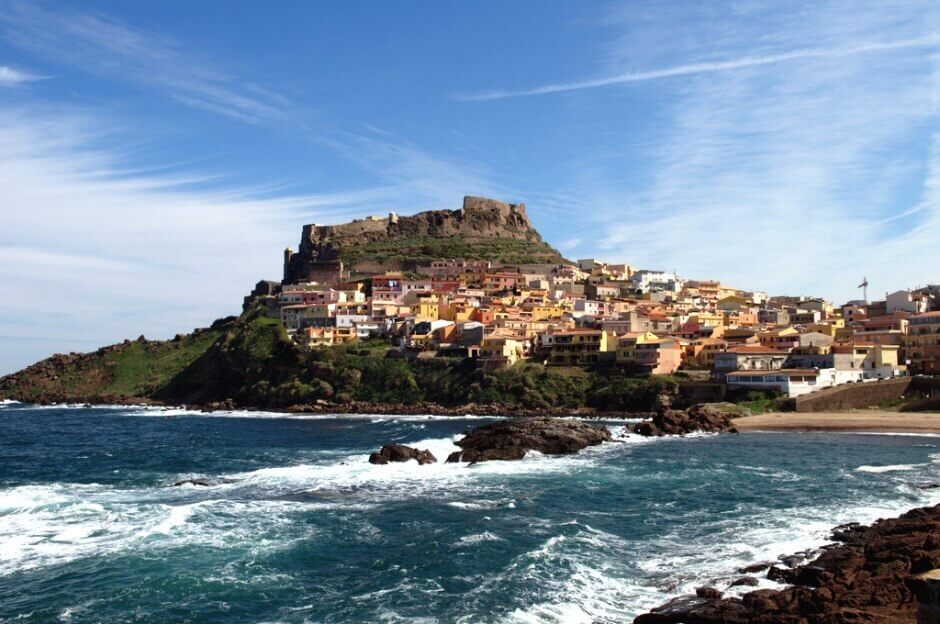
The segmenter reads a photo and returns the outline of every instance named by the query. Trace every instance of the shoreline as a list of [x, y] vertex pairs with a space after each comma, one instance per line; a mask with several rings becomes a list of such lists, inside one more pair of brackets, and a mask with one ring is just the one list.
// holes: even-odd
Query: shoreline
[[[142, 397], [94, 397], [90, 400], [75, 399], [34, 402], [8, 398], [4, 400], [22, 404], [47, 407], [54, 406], [75, 408], [90, 407], [181, 409], [207, 413], [235, 411], [273, 413], [288, 415], [316, 415], [447, 416], [458, 418], [470, 416], [502, 418], [521, 417], [543, 417], [576, 418], [591, 420], [647, 420], [653, 418], [654, 413], [644, 412], [606, 411], [592, 408], [529, 409], [511, 405], [493, 405], [471, 404], [456, 406], [444, 406], [432, 403], [407, 404], [391, 403], [306, 404], [275, 408], [239, 405], [231, 401], [223, 401], [191, 405], [170, 403]], [[867, 411], [797, 412], [772, 412], [732, 418], [733, 426], [741, 433], [774, 432], [802, 432], [928, 434], [940, 435], [940, 413], [922, 412], [903, 412], [888, 410], [871, 410]]]
[[653, 414], [642, 412], [606, 411], [591, 408], [538, 409], [498, 404], [494, 405], [472, 404], [451, 407], [430, 403], [406, 404], [388, 403], [307, 404], [284, 407], [262, 407], [241, 405], [227, 401], [213, 402], [206, 404], [178, 404], [149, 399], [116, 398], [109, 401], [72, 399], [60, 401], [28, 401], [7, 398], [1, 400], [27, 406], [72, 408], [76, 409], [97, 407], [106, 408], [142, 408], [171, 410], [176, 409], [207, 413], [224, 412], [253, 412], [290, 415], [340, 415], [410, 416], [491, 417], [498, 418], [533, 417], [580, 418], [594, 420], [639, 420], [651, 418]]
[[633, 624], [746, 624], [752, 622], [787, 621], [834, 622], [855, 620], [891, 624], [915, 624], [919, 601], [935, 608], [937, 599], [936, 590], [940, 575], [940, 544], [935, 537], [940, 531], [940, 505], [912, 508], [896, 517], [877, 520], [869, 525], [851, 523], [834, 527], [831, 531], [831, 542], [819, 548], [743, 567], [737, 570], [740, 576], [728, 589], [738, 585], [755, 586], [756, 574], [785, 585], [778, 589], [758, 589], [738, 595], [709, 586], [699, 587], [694, 594], [680, 596], [636, 617]]
[[762, 431], [785, 432], [862, 432], [895, 433], [940, 434], [940, 413], [910, 412], [901, 412], [886, 410], [871, 410], [862, 412], [774, 412], [734, 418], [734, 426], [741, 432], [758, 432]]

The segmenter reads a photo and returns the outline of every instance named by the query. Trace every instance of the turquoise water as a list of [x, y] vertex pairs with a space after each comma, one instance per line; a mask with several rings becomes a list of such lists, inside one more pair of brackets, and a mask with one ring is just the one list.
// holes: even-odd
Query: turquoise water
[[[564, 458], [530, 457], [522, 461], [465, 466], [369, 465], [366, 455], [391, 440], [427, 448], [444, 458], [463, 429], [486, 420], [409, 417], [333, 417], [299, 418], [241, 413], [211, 415], [137, 408], [33, 408], [18, 404], [0, 405], [0, 621], [5, 622], [611, 622], [620, 621], [706, 582], [727, 585], [737, 566], [823, 544], [832, 525], [849, 521], [866, 522], [919, 505], [940, 502], [940, 494], [917, 486], [940, 481], [940, 437], [834, 434], [755, 434], [648, 440], [631, 437]], [[231, 481], [215, 487], [170, 487], [188, 476]]]

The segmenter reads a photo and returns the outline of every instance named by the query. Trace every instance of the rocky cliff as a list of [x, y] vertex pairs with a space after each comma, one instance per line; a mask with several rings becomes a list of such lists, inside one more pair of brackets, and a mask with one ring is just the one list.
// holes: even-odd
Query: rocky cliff
[[402, 216], [392, 213], [385, 217], [371, 217], [344, 224], [328, 226], [312, 224], [303, 227], [299, 251], [286, 254], [283, 281], [290, 283], [305, 280], [320, 265], [341, 261], [347, 269], [368, 268], [409, 269], [435, 259], [458, 258], [485, 260], [504, 263], [559, 263], [564, 261], [557, 251], [544, 242], [529, 220], [524, 204], [510, 204], [486, 198], [466, 196], [461, 209], [428, 211], [409, 216]]

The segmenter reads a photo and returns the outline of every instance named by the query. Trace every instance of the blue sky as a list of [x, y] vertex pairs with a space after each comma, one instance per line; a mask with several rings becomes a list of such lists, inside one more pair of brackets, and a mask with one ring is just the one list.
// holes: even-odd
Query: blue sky
[[65, 4], [0, 0], [0, 374], [57, 351], [86, 350], [130, 336], [168, 337], [238, 310], [241, 296], [260, 278], [279, 278], [281, 248], [297, 244], [302, 223], [339, 221], [365, 214], [457, 207], [466, 193], [524, 202], [544, 237], [570, 257], [594, 256], [779, 293], [817, 294], [840, 301], [857, 296], [856, 284], [868, 276], [873, 294], [940, 280], [940, 152], [937, 123], [940, 7], [934, 2], [543, 2], [406, 3], [90, 2]]

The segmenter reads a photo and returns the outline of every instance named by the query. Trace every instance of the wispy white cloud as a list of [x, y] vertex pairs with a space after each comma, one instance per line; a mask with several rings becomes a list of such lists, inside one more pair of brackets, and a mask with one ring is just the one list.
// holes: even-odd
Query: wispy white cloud
[[288, 100], [281, 95], [216, 69], [171, 37], [137, 28], [101, 14], [81, 11], [74, 7], [49, 8], [37, 3], [14, 1], [5, 3], [0, 14], [0, 37], [24, 50], [54, 62], [72, 66], [91, 73], [164, 91], [181, 103], [221, 114], [236, 119], [251, 122], [283, 118], [289, 105]]
[[[650, 143], [634, 147], [628, 158], [599, 163], [588, 155], [570, 160], [570, 179], [559, 183], [551, 200], [582, 219], [585, 225], [571, 235], [585, 237], [594, 231], [599, 255], [649, 268], [676, 269], [689, 277], [716, 278], [739, 287], [765, 289], [775, 293], [816, 294], [839, 301], [856, 297], [860, 277], [869, 276], [873, 293], [937, 281], [940, 247], [927, 241], [940, 240], [940, 196], [937, 192], [940, 134], [938, 56], [928, 45], [899, 46], [876, 54], [819, 55], [772, 66], [772, 71], [709, 71], [670, 89], [658, 112], [658, 126]], [[866, 40], [873, 31], [896, 42], [925, 41], [922, 32], [937, 32], [940, 10], [935, 6], [914, 2], [849, 11], [840, 3], [814, 3], [773, 37], [773, 46], [790, 46], [799, 41], [833, 42]], [[743, 10], [739, 21], [732, 23], [722, 14], [718, 24], [694, 24], [700, 37], [686, 47], [713, 53], [768, 45], [766, 23]], [[662, 50], [635, 50], [629, 38], [620, 41], [622, 57], [665, 54]], [[624, 161], [644, 164], [642, 177], [623, 176]], [[664, 25], [675, 39], [686, 41], [688, 34], [673, 22]], [[609, 141], [629, 143], [631, 136], [617, 137], [610, 122]]]
[[13, 67], [2, 65], [0, 68], [0, 86], [15, 86], [44, 79], [44, 77], [13, 68]]
[[0, 220], [0, 291], [23, 295], [0, 298], [0, 375], [70, 345], [108, 344], [130, 336], [168, 337], [227, 314], [237, 313], [241, 299], [259, 278], [280, 278], [282, 247], [297, 244], [301, 224], [342, 222], [364, 214], [407, 213], [429, 208], [457, 208], [463, 188], [486, 189], [485, 179], [412, 146], [345, 136], [345, 143], [374, 180], [371, 186], [318, 193], [286, 193], [224, 183], [226, 179], [191, 171], [135, 170], [121, 147], [130, 132], [90, 111], [70, 112], [44, 107], [12, 109], [0, 107], [0, 184], [4, 197]]
[[0, 220], [0, 291], [21, 294], [0, 299], [0, 335], [38, 339], [17, 343], [15, 352], [0, 345], [0, 372], [8, 372], [29, 362], [24, 358], [39, 359], [73, 340], [105, 344], [141, 333], [162, 338], [238, 311], [239, 301], [257, 279], [280, 277], [279, 249], [296, 240], [301, 222], [345, 219], [344, 211], [371, 197], [371, 190], [317, 195], [258, 196], [253, 189], [230, 187], [212, 191], [190, 183], [201, 175], [126, 173], [125, 155], [115, 145], [122, 132], [105, 126], [93, 115], [0, 109], [0, 184], [4, 197]]
[[940, 42], [940, 37], [929, 36], [916, 38], [882, 42], [871, 42], [832, 48], [810, 48], [759, 56], [750, 55], [728, 60], [688, 63], [660, 69], [622, 73], [615, 75], [577, 81], [554, 83], [521, 90], [496, 90], [456, 96], [461, 101], [487, 101], [594, 89], [613, 85], [656, 80], [674, 77], [745, 69], [799, 60], [843, 57], [902, 49], [936, 47]]

